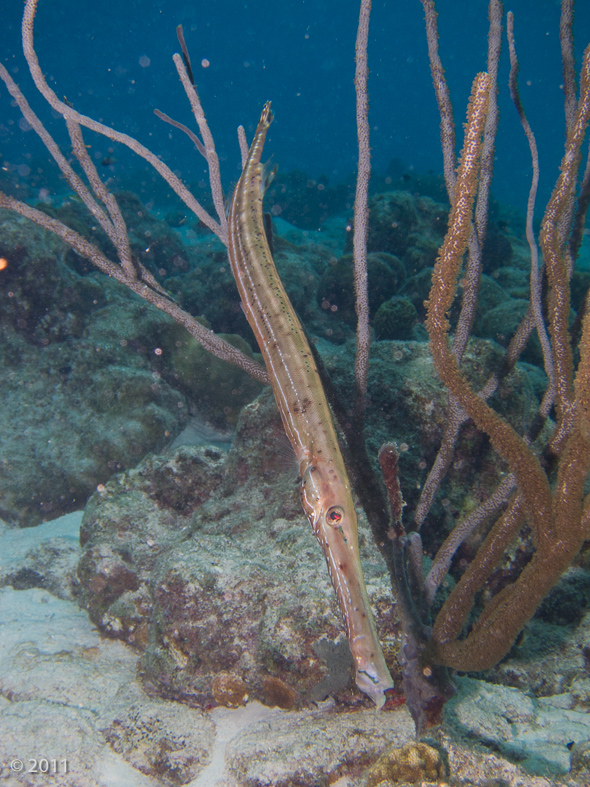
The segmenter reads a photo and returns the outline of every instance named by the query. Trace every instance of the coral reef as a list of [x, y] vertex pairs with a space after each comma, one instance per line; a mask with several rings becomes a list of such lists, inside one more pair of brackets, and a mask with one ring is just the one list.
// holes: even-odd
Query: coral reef
[[[9, 521], [34, 523], [82, 506], [92, 491], [117, 471], [135, 465], [148, 451], [161, 450], [183, 427], [193, 411], [222, 427], [235, 424], [241, 407], [258, 393], [261, 386], [241, 371], [208, 355], [184, 329], [124, 291], [117, 283], [95, 274], [89, 265], [51, 235], [5, 211], [0, 253], [9, 263], [2, 271], [0, 353], [5, 394], [1, 512]], [[369, 266], [372, 310], [378, 339], [424, 337], [420, 324], [410, 329], [416, 319], [410, 301], [421, 319], [430, 279], [432, 256], [415, 251], [428, 243], [437, 244], [445, 209], [431, 200], [399, 191], [373, 198]], [[217, 330], [238, 331], [253, 343], [220, 242], [181, 226], [177, 231], [153, 217], [132, 193], [123, 194], [122, 208], [132, 229], [132, 242], [144, 261], [185, 306]], [[352, 335], [353, 311], [351, 257], [336, 257], [323, 244], [326, 234], [309, 232], [297, 237], [298, 246], [277, 236], [275, 253], [277, 266], [298, 311], [316, 335], [333, 344], [345, 344]], [[494, 248], [510, 247], [490, 277], [485, 276], [474, 334], [504, 342], [506, 323], [518, 313], [526, 260], [521, 241], [504, 234], [504, 244], [496, 238]], [[100, 244], [107, 241], [84, 224], [79, 203], [69, 202], [52, 211]], [[397, 245], [377, 228], [398, 221], [396, 231]], [[228, 336], [229, 341], [251, 356], [245, 338]], [[528, 360], [539, 363], [538, 346], [531, 342]], [[149, 239], [158, 239], [158, 245], [145, 253]], [[35, 488], [27, 481], [34, 466]], [[282, 221], [281, 231], [288, 235], [292, 230]], [[159, 262], [159, 254], [178, 263]]]
[[414, 326], [417, 320], [417, 312], [410, 298], [397, 296], [390, 299], [381, 305], [377, 311], [374, 321], [375, 330], [377, 338], [383, 340], [399, 340], [408, 339], [412, 337]]
[[[260, 391], [261, 386], [244, 373], [211, 357], [195, 344], [190, 335], [169, 318], [128, 294], [119, 284], [88, 270], [80, 271], [74, 254], [53, 236], [9, 213], [3, 212], [0, 255], [9, 262], [0, 273], [0, 380], [5, 401], [0, 420], [2, 431], [0, 513], [7, 521], [30, 525], [82, 507], [91, 493], [114, 473], [134, 465], [150, 451], [162, 450], [186, 424], [190, 413], [197, 412], [223, 426], [235, 423], [240, 408]], [[244, 341], [235, 336], [234, 341], [248, 349]]]
[[[85, 511], [82, 532], [83, 553], [78, 569], [83, 601], [97, 627], [134, 645], [143, 652], [141, 668], [145, 683], [156, 693], [203, 706], [220, 701], [218, 674], [228, 673], [247, 688], [240, 690], [261, 702], [286, 707], [321, 699], [333, 692], [348, 703], [353, 702], [350, 686], [350, 656], [322, 557], [300, 509], [296, 465], [269, 390], [242, 411], [233, 445], [228, 454], [213, 446], [182, 446], [167, 455], [148, 458], [135, 469], [115, 477], [94, 494]], [[423, 343], [380, 342], [377, 346], [371, 368], [372, 403], [367, 415], [372, 442], [381, 444], [383, 415], [393, 414], [386, 428], [399, 442], [404, 473], [419, 485], [424, 470], [421, 464], [435, 449], [444, 400]], [[398, 648], [397, 626], [382, 562], [363, 528], [360, 541], [369, 591], [390, 661]], [[510, 395], [502, 402], [515, 423], [527, 418], [534, 401], [525, 374], [519, 372], [511, 381]], [[451, 528], [459, 512], [456, 507], [470, 478], [472, 459], [455, 470], [441, 514]], [[338, 385], [346, 390], [347, 351], [325, 344], [325, 361]], [[495, 351], [489, 343], [475, 341], [465, 363], [475, 376], [488, 367]], [[468, 436], [463, 448], [466, 457], [480, 452], [479, 467], [491, 485], [499, 470], [481, 445]], [[425, 540], [436, 537], [427, 527]]]
[[405, 743], [401, 748], [392, 747], [383, 753], [369, 771], [365, 787], [387, 787], [391, 784], [405, 783], [416, 784], [424, 781], [437, 782], [445, 776], [446, 769], [440, 753], [437, 749], [425, 743], [417, 742]]
[[[170, 455], [147, 460], [137, 468], [110, 481], [89, 501], [81, 531], [84, 550], [78, 569], [84, 603], [97, 626], [106, 633], [123, 639], [143, 651], [141, 669], [145, 684], [159, 694], [204, 706], [220, 701], [219, 673], [231, 673], [230, 683], [243, 682], [250, 697], [284, 708], [317, 697], [318, 685], [349, 692], [350, 660], [340, 660], [342, 672], [336, 677], [321, 657], [323, 639], [338, 640], [341, 625], [322, 557], [300, 513], [295, 465], [285, 452], [278, 415], [268, 392], [244, 410], [234, 444], [227, 457], [212, 447], [181, 447]], [[378, 556], [365, 535], [363, 550], [384, 639], [395, 650], [395, 626], [391, 619], [387, 585]]]

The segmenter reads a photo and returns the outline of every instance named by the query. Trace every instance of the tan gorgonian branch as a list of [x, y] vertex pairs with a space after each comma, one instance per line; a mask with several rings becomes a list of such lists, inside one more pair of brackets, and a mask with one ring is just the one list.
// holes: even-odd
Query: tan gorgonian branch
[[135, 139], [126, 134], [117, 131], [87, 116], [83, 115], [59, 99], [47, 83], [40, 67], [34, 47], [34, 21], [38, 0], [26, 0], [23, 20], [23, 51], [36, 87], [51, 107], [66, 120], [71, 120], [131, 149], [135, 154], [145, 159], [159, 174], [192, 212], [224, 242], [227, 243], [227, 234], [220, 223], [208, 214], [182, 182], [162, 160]]
[[371, 0], [361, 0], [361, 6], [355, 50], [356, 60], [355, 82], [357, 135], [358, 141], [358, 162], [354, 211], [354, 229], [353, 246], [354, 268], [354, 285], [357, 320], [355, 370], [356, 392], [356, 417], [362, 420], [366, 395], [370, 345], [367, 257], [368, 222], [369, 218], [368, 199], [368, 192], [370, 176], [370, 133], [368, 117], [368, 68], [367, 53]]

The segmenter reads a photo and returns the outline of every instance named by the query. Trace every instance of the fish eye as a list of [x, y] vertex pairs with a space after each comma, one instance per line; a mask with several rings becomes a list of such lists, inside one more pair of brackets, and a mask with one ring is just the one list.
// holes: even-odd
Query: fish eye
[[339, 526], [342, 521], [344, 514], [343, 510], [339, 507], [336, 506], [329, 509], [326, 515], [326, 521], [328, 524], [336, 527]]

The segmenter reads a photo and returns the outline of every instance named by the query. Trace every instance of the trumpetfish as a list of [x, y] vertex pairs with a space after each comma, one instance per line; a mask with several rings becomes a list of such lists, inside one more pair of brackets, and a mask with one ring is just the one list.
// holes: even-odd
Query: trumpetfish
[[322, 548], [343, 618], [356, 671], [356, 685], [381, 708], [385, 701], [385, 693], [393, 684], [379, 641], [363, 577], [358, 544], [357, 519], [349, 481], [339, 446], [333, 419], [307, 338], [279, 277], [266, 236], [262, 206], [265, 187], [264, 169], [261, 158], [268, 129], [274, 117], [269, 101], [264, 107], [240, 178], [234, 190], [229, 217], [229, 259], [241, 298], [243, 309], [262, 353], [285, 430], [296, 454], [301, 482], [300, 492], [303, 508]]

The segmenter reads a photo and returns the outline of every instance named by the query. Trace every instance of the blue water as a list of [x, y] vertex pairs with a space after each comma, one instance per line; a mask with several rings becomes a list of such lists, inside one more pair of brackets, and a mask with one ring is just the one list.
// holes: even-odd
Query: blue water
[[[189, 140], [154, 117], [154, 107], [189, 125], [193, 122], [170, 56], [178, 49], [174, 26], [183, 23], [200, 93], [222, 162], [224, 182], [227, 188], [239, 175], [239, 155], [235, 129], [241, 122], [251, 134], [264, 101], [271, 98], [276, 117], [266, 148], [282, 171], [299, 168], [315, 178], [324, 173], [333, 184], [354, 171], [356, 154], [353, 78], [358, 3], [347, 0], [295, 0], [243, 2], [230, 0], [212, 2], [116, 0], [40, 0], [36, 26], [36, 45], [41, 65], [59, 96], [65, 96], [79, 110], [139, 138], [190, 182], [204, 176], [203, 162]], [[382, 173], [395, 157], [417, 172], [441, 171], [438, 118], [428, 64], [421, 2], [374, 1], [369, 48], [373, 166]], [[556, 0], [515, 0], [510, 7], [515, 12], [518, 51], [521, 64], [521, 94], [540, 147], [542, 176], [539, 206], [546, 202], [557, 173], [564, 142], [560, 52], [558, 36], [559, 4]], [[487, 43], [487, 2], [438, 1], [442, 59], [447, 72], [458, 128], [462, 125], [471, 79], [485, 67]], [[501, 116], [493, 194], [502, 201], [524, 209], [530, 176], [528, 149], [506, 89], [508, 67], [506, 51], [502, 57], [500, 102]], [[31, 131], [23, 133], [19, 115], [1, 88], [0, 139], [3, 166], [26, 173], [46, 156]], [[21, 0], [2, 0], [1, 58], [46, 122], [52, 118], [36, 95], [20, 50]], [[121, 171], [136, 166], [128, 154], [85, 132], [97, 161], [112, 155]], [[578, 63], [583, 45], [590, 39], [590, 3], [579, 2], [575, 26]], [[48, 122], [57, 139], [65, 140], [59, 124]]]

